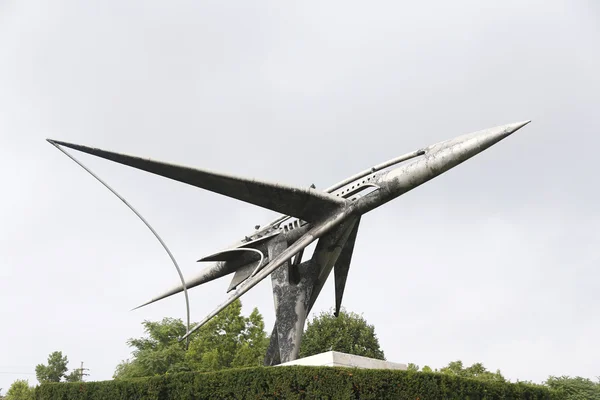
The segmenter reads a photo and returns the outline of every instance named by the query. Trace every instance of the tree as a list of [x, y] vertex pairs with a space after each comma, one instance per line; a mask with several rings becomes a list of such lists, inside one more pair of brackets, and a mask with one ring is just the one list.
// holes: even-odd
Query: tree
[[543, 383], [547, 386], [557, 391], [561, 397], [567, 400], [577, 400], [600, 399], [600, 382], [594, 382], [589, 379], [580, 377], [571, 377], [567, 376], [557, 377], [551, 376]]
[[8, 400], [34, 400], [34, 388], [29, 386], [28, 380], [15, 380], [12, 384], [8, 390], [5, 399]]
[[185, 355], [185, 342], [179, 342], [178, 338], [184, 335], [186, 331], [186, 327], [180, 319], [166, 318], [158, 322], [144, 321], [142, 324], [147, 335], [147, 337], [136, 339], [128, 339], [127, 344], [135, 349], [132, 352], [133, 357], [132, 361], [127, 360], [120, 363], [117, 367], [114, 376], [116, 378], [127, 378], [149, 376], [171, 372], [176, 372], [188, 370], [183, 366]]
[[234, 367], [257, 366], [262, 365], [268, 342], [264, 329], [264, 322], [256, 307], [248, 318], [241, 316], [241, 302], [236, 301], [216, 317], [203, 326], [194, 341], [190, 343], [189, 350], [186, 355], [186, 359], [194, 370], [205, 371], [211, 371]]
[[336, 318], [332, 309], [328, 312], [323, 312], [312, 320], [308, 322], [302, 341], [300, 351], [300, 357], [304, 357], [328, 351], [336, 351], [378, 359], [385, 360], [384, 353], [381, 349], [373, 326], [368, 324], [364, 318], [356, 313], [347, 312], [343, 308]]
[[484, 380], [502, 382], [506, 382], [506, 380], [498, 369], [495, 373], [487, 370], [482, 363], [475, 363], [465, 369], [461, 360], [451, 362], [445, 367], [440, 370], [441, 373], [459, 376], [463, 377], [474, 378]]
[[64, 377], [66, 382], [82, 382], [83, 380], [83, 370], [75, 369], [68, 374]]
[[256, 307], [247, 319], [244, 330], [241, 332], [239, 345], [235, 355], [232, 361], [231, 367], [240, 367], [263, 366], [265, 354], [269, 343], [269, 338], [264, 329], [264, 323], [263, 318]]
[[177, 340], [186, 333], [186, 327], [180, 319], [166, 318], [158, 322], [143, 321], [143, 325], [147, 336], [142, 338], [128, 340], [128, 345], [134, 348], [132, 360], [123, 361], [117, 366], [113, 378], [118, 379], [157, 375], [185, 371], [210, 371], [234, 367], [261, 366], [268, 343], [262, 316], [255, 308], [248, 318], [241, 315], [242, 302], [236, 300], [191, 336], [188, 350], [186, 350], [184, 341]]
[[40, 383], [51, 382], [60, 382], [61, 379], [65, 374], [68, 369], [67, 366], [68, 361], [66, 356], [63, 357], [62, 352], [56, 351], [49, 355], [48, 360], [48, 365], [41, 364], [37, 365], [35, 370], [37, 379]]
[[407, 367], [407, 371], [416, 372], [420, 371], [419, 370], [419, 366], [413, 363], [408, 363]]
[[451, 375], [464, 376], [465, 374], [462, 361], [458, 360], [459, 361], [453, 361], [448, 364], [449, 365], [445, 367], [440, 370], [441, 373], [449, 374]]

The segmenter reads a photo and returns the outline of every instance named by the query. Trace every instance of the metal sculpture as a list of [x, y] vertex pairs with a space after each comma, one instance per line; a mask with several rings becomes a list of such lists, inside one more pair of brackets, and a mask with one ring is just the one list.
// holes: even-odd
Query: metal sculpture
[[[531, 121], [524, 121], [476, 132], [438, 143], [393, 159], [352, 176], [323, 191], [316, 190], [314, 186], [303, 188], [229, 175], [156, 161], [48, 139], [52, 144], [71, 148], [272, 210], [284, 215], [262, 228], [256, 226], [254, 232], [227, 248], [198, 260], [209, 264], [198, 275], [154, 298], [138, 308], [199, 285], [227, 275], [234, 274], [227, 292], [235, 291], [229, 298], [183, 336], [182, 341], [226, 307], [265, 278], [271, 276], [276, 318], [265, 360], [265, 365], [273, 365], [297, 359], [305, 320], [332, 270], [334, 274], [336, 316], [340, 308], [360, 221], [363, 215], [447, 171], [504, 139]], [[303, 250], [317, 240], [317, 245], [311, 258], [303, 261]]]
[[[186, 282], [175, 258], [166, 244], [160, 236], [145, 218], [122, 196], [114, 189], [81, 162], [62, 148], [56, 143], [51, 140], [47, 140], [52, 144], [60, 151], [80, 166], [87, 172], [104, 186], [125, 204], [144, 224], [151, 232], [159, 242], [171, 260], [177, 272], [182, 284], [182, 289], [184, 293], [186, 308], [186, 333], [189, 333], [190, 327], [190, 312], [189, 299]], [[189, 344], [189, 335], [186, 342], [186, 348]]]

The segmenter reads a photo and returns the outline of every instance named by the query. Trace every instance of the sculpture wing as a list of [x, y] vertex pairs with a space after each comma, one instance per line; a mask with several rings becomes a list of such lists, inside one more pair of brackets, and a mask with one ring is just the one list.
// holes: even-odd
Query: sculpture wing
[[335, 316], [337, 317], [341, 308], [342, 299], [349, 270], [360, 221], [360, 217], [355, 225], [338, 258], [334, 266], [335, 288], [335, 298], [336, 302], [335, 309]]
[[67, 147], [152, 173], [259, 206], [309, 222], [313, 222], [321, 217], [330, 213], [344, 204], [344, 200], [335, 196], [310, 188], [302, 188], [230, 175], [157, 161], [140, 157], [122, 154], [70, 143], [47, 139], [52, 143]]

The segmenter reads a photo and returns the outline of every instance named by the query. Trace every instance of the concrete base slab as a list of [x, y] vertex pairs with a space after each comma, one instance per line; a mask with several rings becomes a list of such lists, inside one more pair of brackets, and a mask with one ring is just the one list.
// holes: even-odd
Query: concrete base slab
[[290, 366], [294, 365], [315, 366], [349, 367], [353, 368], [372, 369], [386, 369], [407, 370], [407, 364], [396, 363], [360, 356], [333, 351], [330, 351], [280, 364], [279, 366]]

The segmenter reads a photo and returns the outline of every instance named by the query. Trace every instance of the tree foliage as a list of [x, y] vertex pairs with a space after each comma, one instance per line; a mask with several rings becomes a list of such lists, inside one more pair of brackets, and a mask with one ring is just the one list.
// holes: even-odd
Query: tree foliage
[[600, 379], [598, 382], [594, 382], [589, 379], [578, 377], [571, 377], [565, 376], [557, 377], [551, 376], [543, 383], [552, 389], [556, 390], [560, 395], [560, 397], [566, 400], [577, 400], [600, 399]]
[[[523, 381], [517, 380], [517, 384], [529, 385], [533, 387], [546, 387], [552, 390], [556, 399], [573, 400], [600, 400], [600, 377], [596, 383], [588, 378], [563, 376], [559, 377], [550, 376], [542, 385], [533, 383], [529, 381]], [[481, 381], [496, 382], [504, 383], [509, 381], [502, 376], [501, 371], [492, 372], [487, 370], [482, 363], [475, 363], [465, 368], [461, 360], [451, 362], [445, 367], [439, 370], [442, 374], [455, 376], [463, 378], [473, 378]], [[407, 364], [407, 370], [414, 372], [419, 371], [419, 366], [412, 363]], [[424, 366], [420, 371], [430, 373], [434, 371], [428, 366]], [[438, 372], [437, 368], [435, 372]]]
[[449, 363], [446, 367], [442, 368], [439, 372], [446, 374], [469, 378], [474, 378], [489, 381], [506, 382], [506, 380], [501, 374], [500, 370], [493, 372], [487, 370], [482, 363], [475, 363], [468, 367], [464, 368], [462, 361], [454, 361]]
[[144, 321], [143, 324], [146, 337], [128, 339], [127, 344], [133, 348], [132, 354], [134, 359], [121, 362], [117, 367], [114, 376], [116, 378], [126, 378], [147, 376], [187, 370], [186, 366], [183, 365], [185, 356], [185, 342], [178, 342], [178, 338], [184, 335], [186, 331], [185, 324], [179, 319], [165, 318], [161, 321], [156, 322], [148, 321]]
[[413, 363], [408, 363], [407, 366], [407, 371], [415, 372], [419, 371], [419, 366]]
[[53, 382], [60, 382], [65, 375], [68, 369], [67, 367], [68, 361], [67, 356], [63, 356], [61, 351], [55, 351], [49, 355], [47, 365], [42, 364], [38, 364], [35, 369], [37, 379], [40, 383]]
[[249, 317], [242, 317], [241, 312], [241, 302], [237, 300], [216, 317], [205, 325], [195, 339], [190, 344], [186, 359], [193, 370], [212, 371], [234, 367], [245, 367], [262, 365], [268, 342], [264, 329], [264, 324], [262, 316], [255, 307]]
[[[470, 366], [465, 368], [462, 361], [458, 360], [449, 363], [447, 366], [435, 371], [426, 365], [419, 371], [427, 373], [438, 372], [443, 374], [457, 376], [467, 378], [473, 378], [483, 380], [501, 382], [508, 382], [502, 375], [500, 371], [492, 372], [487, 370], [482, 363], [475, 363]], [[407, 364], [407, 370], [415, 372], [419, 370], [419, 366], [412, 363]]]
[[66, 382], [79, 382], [83, 381], [82, 377], [82, 371], [78, 369], [76, 369], [71, 371], [71, 373], [65, 375], [64, 377]]
[[5, 399], [8, 400], [34, 400], [34, 388], [29, 386], [28, 380], [15, 380], [11, 385], [7, 392]]
[[73, 370], [71, 373], [67, 374], [68, 369], [67, 367], [68, 361], [67, 356], [63, 356], [61, 351], [55, 351], [48, 356], [48, 365], [38, 364], [35, 368], [37, 380], [41, 383], [56, 382], [60, 382], [63, 377], [66, 382], [78, 382], [82, 381], [82, 372], [77, 369]]
[[234, 367], [260, 366], [262, 363], [268, 342], [264, 329], [263, 318], [256, 308], [247, 318], [241, 314], [242, 303], [236, 300], [191, 336], [188, 350], [186, 350], [184, 341], [177, 340], [186, 333], [186, 327], [180, 319], [166, 318], [159, 322], [143, 321], [146, 337], [128, 340], [128, 345], [133, 348], [132, 359], [121, 362], [117, 367], [113, 377], [119, 379], [149, 376], [188, 371], [211, 371]]
[[332, 309], [331, 311], [322, 313], [308, 322], [304, 333], [300, 350], [300, 357], [304, 357], [328, 351], [335, 351], [362, 356], [378, 359], [385, 360], [384, 353], [381, 349], [373, 325], [369, 325], [363, 317], [355, 313], [347, 312], [342, 309], [336, 318]]

